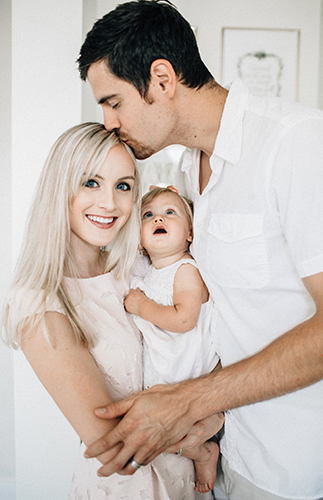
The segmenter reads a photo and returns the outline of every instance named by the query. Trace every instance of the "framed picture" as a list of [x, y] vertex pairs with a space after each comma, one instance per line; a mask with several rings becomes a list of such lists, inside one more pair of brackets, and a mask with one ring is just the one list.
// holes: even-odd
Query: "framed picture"
[[234, 28], [224, 27], [222, 31], [222, 84], [228, 84], [238, 76], [256, 96], [276, 96], [292, 100], [297, 100], [298, 84], [299, 45], [300, 31], [295, 29], [288, 30], [278, 29]]

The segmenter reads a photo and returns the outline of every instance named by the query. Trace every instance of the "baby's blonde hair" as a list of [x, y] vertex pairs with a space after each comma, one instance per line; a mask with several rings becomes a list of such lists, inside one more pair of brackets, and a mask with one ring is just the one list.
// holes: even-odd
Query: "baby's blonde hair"
[[[44, 317], [46, 310], [46, 304], [50, 304], [55, 298], [59, 299], [63, 310], [70, 321], [75, 333], [76, 339], [86, 346], [93, 346], [94, 340], [77, 313], [68, 293], [64, 280], [64, 276], [78, 277], [75, 261], [70, 245], [70, 227], [69, 214], [72, 201], [83, 185], [99, 171], [110, 149], [117, 144], [123, 144], [136, 164], [135, 159], [129, 148], [121, 142], [115, 134], [107, 131], [101, 123], [83, 123], [64, 132], [53, 145], [40, 176], [31, 210], [23, 247], [4, 311], [3, 322], [6, 331], [5, 342], [15, 348], [20, 345], [23, 331], [30, 330], [41, 323], [44, 333], [47, 332]], [[140, 181], [136, 166], [133, 193], [133, 203], [131, 215], [125, 225], [119, 231], [108, 252], [102, 247], [101, 252], [107, 252], [105, 272], [114, 271], [117, 278], [124, 277], [133, 265], [139, 247], [140, 215], [139, 205], [140, 195]], [[28, 302], [28, 317], [21, 317], [21, 310], [25, 309]]]

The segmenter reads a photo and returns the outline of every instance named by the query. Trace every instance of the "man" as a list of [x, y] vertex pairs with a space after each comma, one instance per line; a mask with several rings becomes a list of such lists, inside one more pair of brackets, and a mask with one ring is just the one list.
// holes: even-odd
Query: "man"
[[87, 455], [92, 457], [111, 449], [101, 473], [106, 476], [118, 471], [130, 474], [170, 446], [175, 451], [209, 434], [210, 416], [226, 410], [224, 437], [221, 442], [224, 475], [221, 480], [228, 497], [235, 500], [266, 499], [317, 499], [323, 495], [323, 238], [323, 112], [276, 99], [266, 100], [252, 97], [240, 80], [234, 81], [229, 91], [216, 83], [200, 58], [192, 29], [175, 8], [165, 1], [141, 0], [120, 5], [97, 22], [87, 36], [80, 53], [79, 62], [81, 77], [89, 80], [97, 102], [102, 106], [105, 126], [109, 130], [115, 129], [122, 140], [132, 148], [137, 158], [143, 159], [171, 144], [182, 144], [188, 148], [183, 155], [181, 168], [195, 205], [193, 254], [219, 311], [216, 342], [223, 369], [204, 377], [172, 386], [158, 386], [100, 411], [105, 419], [125, 415], [113, 431], [88, 449]]

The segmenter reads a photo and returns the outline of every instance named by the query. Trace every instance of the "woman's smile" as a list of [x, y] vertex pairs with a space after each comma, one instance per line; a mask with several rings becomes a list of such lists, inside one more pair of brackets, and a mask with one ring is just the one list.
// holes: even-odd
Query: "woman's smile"
[[106, 217], [100, 216], [86, 215], [87, 218], [96, 226], [101, 228], [103, 227], [104, 229], [108, 227], [111, 227], [112, 223], [113, 223], [116, 221], [117, 217]]

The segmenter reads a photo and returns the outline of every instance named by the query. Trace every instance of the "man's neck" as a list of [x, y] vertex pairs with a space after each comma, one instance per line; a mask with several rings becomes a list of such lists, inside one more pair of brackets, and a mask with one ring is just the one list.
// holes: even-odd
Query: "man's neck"
[[194, 89], [188, 89], [183, 84], [178, 84], [177, 95], [177, 108], [179, 111], [179, 143], [190, 148], [196, 148], [201, 151], [200, 160], [200, 167], [199, 186], [201, 194], [207, 185], [211, 175], [211, 169], [209, 164], [209, 160], [213, 152], [216, 140], [220, 126], [228, 91], [213, 81], [198, 90]]
[[198, 90], [194, 89], [190, 89], [180, 84], [178, 90], [179, 105], [178, 109], [180, 110], [179, 116], [181, 125], [182, 135], [180, 143], [190, 148], [195, 148], [200, 149], [208, 158], [212, 155], [217, 135], [219, 130], [228, 91], [219, 85], [209, 83]]

